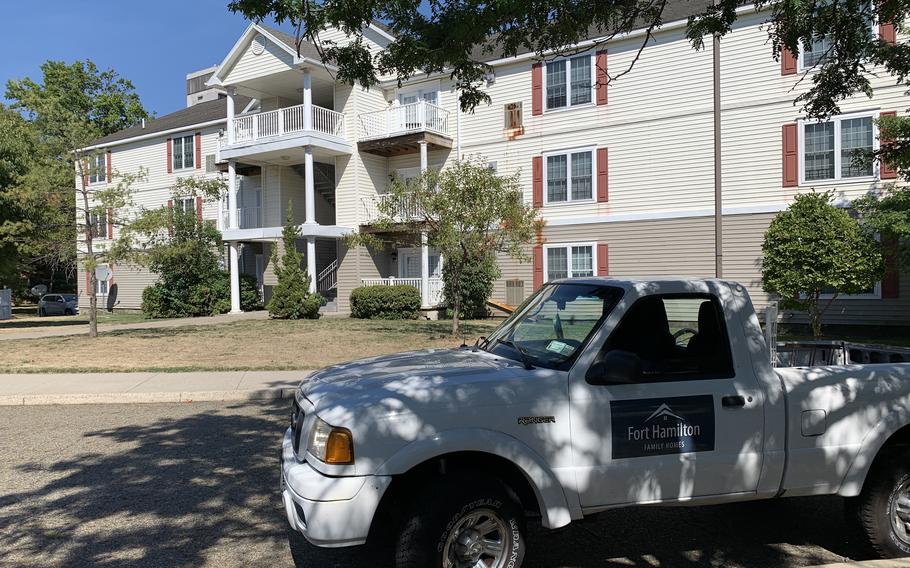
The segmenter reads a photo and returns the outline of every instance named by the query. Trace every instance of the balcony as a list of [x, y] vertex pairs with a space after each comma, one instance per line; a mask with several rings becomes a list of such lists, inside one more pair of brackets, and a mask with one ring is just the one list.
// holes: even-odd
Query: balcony
[[[237, 218], [237, 229], [251, 229], [262, 228], [261, 207], [247, 207], [245, 208], [237, 208], [236, 212]], [[222, 217], [222, 231], [226, 230], [230, 228], [230, 217], [226, 202], [223, 206]]]
[[409, 196], [399, 197], [391, 195], [376, 195], [368, 197], [361, 198], [361, 213], [362, 225], [373, 225], [382, 217], [386, 216], [381, 214], [392, 212], [392, 222], [397, 223], [407, 223], [423, 219], [423, 214], [416, 200]]
[[387, 157], [418, 152], [420, 143], [426, 143], [429, 149], [447, 149], [452, 147], [448, 111], [427, 101], [419, 101], [408, 105], [392, 106], [382, 110], [364, 113], [358, 116], [359, 131], [358, 146], [360, 150]]
[[[307, 116], [306, 105], [302, 104], [259, 113], [237, 116], [229, 121], [227, 141], [220, 150], [222, 160], [227, 159], [255, 156], [262, 161], [279, 160], [286, 164], [290, 155], [304, 146], [312, 145], [336, 154], [349, 154], [353, 150], [347, 140], [344, 117], [342, 113], [311, 104], [310, 117]], [[303, 160], [295, 154], [295, 163]]]
[[[409, 285], [414, 287], [421, 292], [421, 297], [423, 297], [422, 282], [422, 278], [398, 278], [391, 277], [387, 278], [366, 278], [362, 279], [362, 285], [367, 286], [382, 285], [386, 286], [401, 285]], [[434, 307], [442, 305], [443, 301], [443, 283], [442, 278], [436, 277], [431, 277], [427, 279], [428, 283], [428, 297], [429, 307]]]

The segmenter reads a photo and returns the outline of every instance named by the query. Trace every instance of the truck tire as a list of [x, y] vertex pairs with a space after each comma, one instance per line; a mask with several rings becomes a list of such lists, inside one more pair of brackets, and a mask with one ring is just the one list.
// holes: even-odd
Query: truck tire
[[877, 554], [883, 558], [894, 558], [910, 556], [910, 451], [883, 457], [882, 461], [876, 464], [855, 504], [855, 513], [869, 543]]
[[465, 568], [477, 566], [479, 561], [489, 568], [520, 568], [526, 549], [526, 524], [522, 509], [514, 493], [497, 480], [475, 476], [454, 474], [437, 483], [430, 483], [414, 502], [409, 513], [405, 515], [395, 548], [395, 568]]

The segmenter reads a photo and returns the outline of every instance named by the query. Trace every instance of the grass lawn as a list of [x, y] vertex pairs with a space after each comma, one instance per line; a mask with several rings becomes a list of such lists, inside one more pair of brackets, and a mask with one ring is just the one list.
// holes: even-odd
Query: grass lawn
[[[0, 342], [0, 372], [85, 372], [233, 370], [283, 370], [320, 368], [331, 364], [370, 356], [431, 347], [456, 347], [462, 342], [449, 336], [451, 321], [376, 321], [341, 318], [327, 318], [313, 321], [250, 320], [227, 324], [159, 329], [108, 331], [95, 340], [84, 336], [53, 337], [44, 339], [12, 340]], [[466, 322], [462, 327], [470, 342], [492, 330], [500, 320]]]
[[[37, 306], [19, 306], [13, 308], [11, 320], [0, 321], [0, 334], [7, 333], [40, 331], [45, 328], [76, 327], [83, 327], [87, 329], [89, 317], [87, 311], [75, 316], [57, 316], [37, 317]], [[98, 321], [100, 325], [109, 324], [132, 323], [147, 321], [143, 314], [138, 312], [116, 312], [110, 313], [99, 309], [98, 316]]]

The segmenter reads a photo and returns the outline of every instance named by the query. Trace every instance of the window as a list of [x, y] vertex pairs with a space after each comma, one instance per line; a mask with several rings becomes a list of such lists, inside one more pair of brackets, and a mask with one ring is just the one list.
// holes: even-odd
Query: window
[[106, 296], [108, 293], [108, 280], [103, 280], [95, 279], [95, 295]]
[[504, 128], [509, 130], [522, 128], [523, 124], [522, 109], [522, 105], [521, 101], [516, 103], [511, 103], [504, 105]]
[[546, 67], [546, 108], [550, 110], [592, 103], [592, 89], [594, 84], [593, 75], [594, 67], [590, 54], [569, 59], [547, 62]]
[[106, 239], [108, 236], [107, 221], [108, 221], [106, 212], [99, 213], [91, 213], [91, 229], [92, 237], [96, 239]]
[[[828, 37], [822, 36], [812, 38], [808, 44], [802, 44], [800, 48], [799, 59], [799, 71], [805, 71], [810, 70], [822, 63], [825, 57], [833, 47], [833, 43]], [[873, 37], [877, 36], [879, 32], [877, 24], [871, 14], [872, 10], [869, 11], [867, 23], [869, 34]], [[828, 8], [827, 4], [831, 4], [826, 0], [822, 0], [816, 8], [816, 12], [820, 12]]]
[[595, 243], [583, 243], [581, 244], [555, 245], [548, 245], [544, 247], [545, 257], [545, 282], [563, 278], [584, 277], [594, 276], [594, 265]]
[[597, 358], [601, 360], [610, 351], [623, 351], [636, 356], [641, 363], [641, 382], [713, 379], [734, 377], [734, 372], [729, 341], [720, 304], [716, 297], [703, 294], [649, 295], [635, 302], [608, 339]]
[[550, 204], [555, 203], [582, 201], [589, 201], [593, 199], [593, 189], [594, 169], [593, 150], [584, 150], [568, 153], [547, 155], [545, 163], [546, 171], [545, 179], [546, 185], [546, 203]]
[[89, 183], [103, 183], [106, 179], [107, 167], [106, 156], [105, 152], [100, 154], [90, 157], [88, 161], [89, 179]]
[[180, 137], [176, 137], [172, 139], [173, 170], [176, 170], [194, 167], [194, 135], [187, 135]]
[[860, 158], [865, 154], [875, 151], [877, 144], [873, 115], [837, 117], [827, 122], [802, 122], [802, 173], [804, 182], [822, 181], [870, 177], [874, 175], [874, 165], [872, 160]]
[[181, 198], [176, 200], [174, 205], [176, 209], [177, 209], [184, 213], [190, 213], [195, 214], [196, 210], [195, 199], [191, 197], [189, 198]]

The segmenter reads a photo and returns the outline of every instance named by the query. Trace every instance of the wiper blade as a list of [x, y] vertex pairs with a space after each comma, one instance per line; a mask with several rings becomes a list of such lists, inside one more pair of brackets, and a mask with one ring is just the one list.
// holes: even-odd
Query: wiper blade
[[497, 343], [507, 346], [511, 348], [517, 352], [520, 356], [523, 364], [526, 370], [530, 370], [534, 369], [533, 365], [531, 364], [529, 356], [526, 350], [522, 347], [507, 339], [497, 339]]

